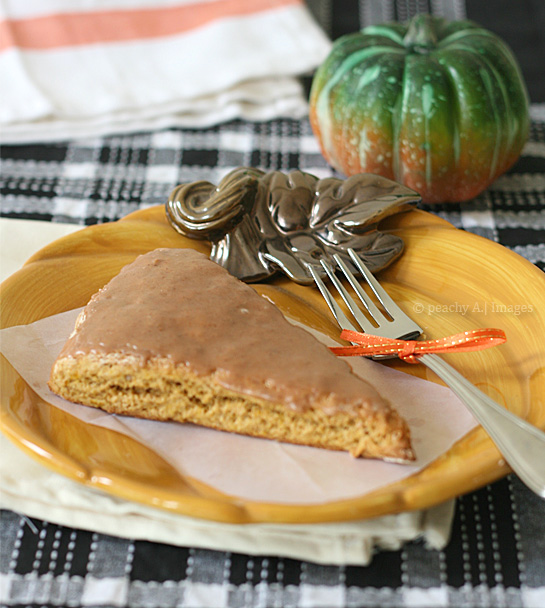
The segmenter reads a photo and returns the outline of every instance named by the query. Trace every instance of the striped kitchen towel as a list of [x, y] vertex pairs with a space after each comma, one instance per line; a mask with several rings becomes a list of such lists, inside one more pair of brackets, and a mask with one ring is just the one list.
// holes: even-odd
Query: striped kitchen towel
[[0, 5], [0, 132], [3, 143], [51, 141], [172, 126], [195, 127], [210, 126], [229, 119], [265, 120], [282, 116], [299, 118], [307, 111], [306, 98], [297, 76], [308, 73], [321, 63], [330, 49], [330, 41], [316, 23], [302, 0], [89, 0], [78, 2], [71, 0], [1, 0]]

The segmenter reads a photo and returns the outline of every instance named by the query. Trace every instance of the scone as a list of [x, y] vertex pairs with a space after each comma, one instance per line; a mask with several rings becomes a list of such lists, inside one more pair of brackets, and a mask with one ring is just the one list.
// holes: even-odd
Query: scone
[[70, 401], [103, 409], [107, 412], [164, 421], [169, 420], [200, 425], [220, 430], [285, 442], [349, 452], [354, 456], [404, 461], [414, 460], [407, 424], [372, 386], [355, 375], [345, 361], [336, 357], [310, 333], [289, 323], [275, 306], [204, 255], [190, 249], [159, 249], [141, 256], [126, 267], [92, 298], [79, 317], [74, 330], [52, 368], [49, 384], [52, 391]]

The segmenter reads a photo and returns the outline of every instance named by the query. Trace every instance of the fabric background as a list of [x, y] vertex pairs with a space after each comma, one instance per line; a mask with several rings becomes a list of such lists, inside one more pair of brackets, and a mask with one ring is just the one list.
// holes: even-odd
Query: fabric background
[[[545, 503], [527, 490], [513, 475], [458, 499], [451, 540], [443, 551], [431, 551], [415, 540], [399, 551], [379, 551], [368, 567], [327, 566], [272, 556], [256, 558], [247, 555], [179, 547], [118, 538], [59, 526], [9, 511], [1, 513], [0, 600], [6, 606], [38, 606], [247, 607], [251, 606], [314, 607], [432, 606], [538, 608], [545, 606]], [[172, 187], [181, 181], [204, 179], [214, 182], [232, 166], [253, 165], [268, 170], [298, 168], [321, 175], [333, 174], [317, 150], [307, 119], [258, 122], [232, 121], [204, 129], [171, 129], [39, 145], [2, 147], [2, 216], [72, 222], [84, 225], [115, 220], [136, 209], [164, 202]], [[331, 38], [378, 20], [406, 18], [421, 10], [457, 18], [472, 17], [509, 40], [521, 63], [531, 96], [533, 121], [530, 138], [518, 163], [475, 200], [463, 205], [451, 204], [426, 208], [464, 229], [497, 241], [545, 269], [545, 8], [541, 0], [494, 0], [409, 0], [309, 1], [309, 5]]]

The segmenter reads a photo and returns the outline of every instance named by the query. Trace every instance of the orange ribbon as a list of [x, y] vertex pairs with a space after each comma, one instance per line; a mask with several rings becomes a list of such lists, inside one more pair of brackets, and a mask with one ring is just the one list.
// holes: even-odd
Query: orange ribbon
[[503, 330], [492, 328], [483, 328], [467, 331], [439, 339], [422, 341], [393, 339], [347, 330], [342, 331], [340, 337], [355, 344], [351, 346], [330, 347], [331, 352], [339, 356], [357, 356], [396, 355], [404, 361], [411, 363], [418, 363], [418, 357], [425, 354], [456, 352], [467, 352], [481, 350], [506, 342], [506, 336]]

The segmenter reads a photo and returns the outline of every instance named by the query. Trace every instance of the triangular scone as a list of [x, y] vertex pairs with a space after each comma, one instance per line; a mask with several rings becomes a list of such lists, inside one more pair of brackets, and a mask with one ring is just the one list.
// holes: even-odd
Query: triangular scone
[[80, 315], [73, 332], [53, 366], [49, 384], [51, 390], [70, 401], [100, 408], [108, 412], [152, 419], [188, 422], [226, 431], [310, 446], [349, 451], [354, 456], [407, 460], [414, 459], [407, 424], [373, 387], [353, 374], [348, 364], [334, 355], [310, 333], [289, 323], [275, 306], [204, 255], [189, 249], [159, 249], [141, 256], [126, 267], [92, 298]]

